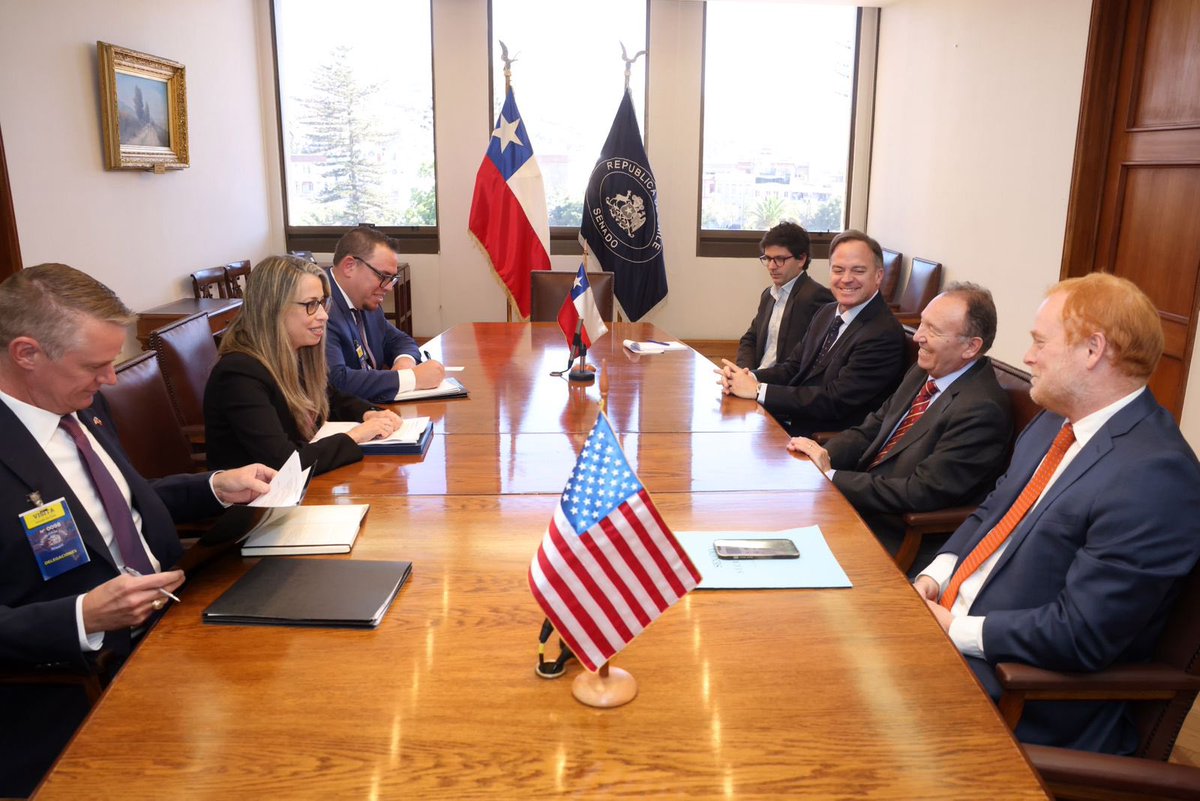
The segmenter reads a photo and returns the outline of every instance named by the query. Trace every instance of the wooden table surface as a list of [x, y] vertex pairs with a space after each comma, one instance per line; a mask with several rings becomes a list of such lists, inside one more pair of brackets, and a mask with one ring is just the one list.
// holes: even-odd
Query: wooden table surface
[[841, 496], [807, 462], [782, 452], [787, 436], [748, 402], [720, 399], [706, 361], [689, 352], [629, 358], [607, 340], [667, 336], [649, 326], [625, 324], [597, 344], [609, 357], [613, 425], [668, 524], [678, 531], [782, 528], [817, 523], [855, 587], [835, 590], [695, 591], [659, 619], [614, 661], [638, 678], [639, 696], [615, 711], [590, 709], [572, 699], [570, 677], [544, 681], [533, 674], [541, 616], [525, 576], [580, 444], [596, 415], [594, 387], [584, 393], [543, 375], [566, 360], [556, 326], [491, 324], [457, 327], [429, 343], [431, 352], [463, 366], [470, 399], [417, 404], [415, 411], [438, 419], [438, 434], [426, 458], [373, 457], [315, 480], [307, 501], [371, 504], [351, 559], [411, 559], [414, 573], [377, 630], [367, 631], [203, 625], [199, 613], [255, 561], [229, 557], [192, 573], [175, 605], [134, 654], [36, 796], [45, 799], [114, 798], [625, 798], [1046, 798], [1041, 785], [973, 677], [911, 588]]

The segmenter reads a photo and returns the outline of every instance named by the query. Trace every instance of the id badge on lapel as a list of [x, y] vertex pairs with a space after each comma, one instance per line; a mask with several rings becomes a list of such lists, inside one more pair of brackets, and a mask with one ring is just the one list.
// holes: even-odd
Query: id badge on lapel
[[48, 580], [91, 561], [65, 498], [59, 498], [18, 515], [26, 534], [43, 579]]
[[368, 362], [363, 345], [356, 338], [354, 341], [355, 352], [359, 360], [360, 368], [366, 369], [368, 366]]

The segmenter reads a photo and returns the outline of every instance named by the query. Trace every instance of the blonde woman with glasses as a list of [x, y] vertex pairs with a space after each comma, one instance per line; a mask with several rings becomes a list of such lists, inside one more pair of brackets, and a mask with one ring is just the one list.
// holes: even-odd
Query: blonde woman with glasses
[[[302, 466], [313, 466], [316, 474], [362, 459], [361, 443], [392, 433], [402, 422], [395, 413], [378, 409], [363, 400], [340, 392], [328, 385], [324, 342], [330, 297], [327, 275], [317, 266], [295, 257], [272, 255], [258, 264], [249, 277], [241, 312], [225, 334], [220, 347], [221, 356], [208, 381], [204, 401], [207, 457], [210, 469], [221, 469], [258, 461], [278, 469], [295, 450], [300, 452]], [[362, 422], [348, 432], [309, 442], [326, 420]]]

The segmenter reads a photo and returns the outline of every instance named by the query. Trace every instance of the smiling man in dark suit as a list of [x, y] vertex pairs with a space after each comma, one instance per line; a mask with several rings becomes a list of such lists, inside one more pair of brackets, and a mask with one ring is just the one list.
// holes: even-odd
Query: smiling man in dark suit
[[[265, 492], [274, 471], [259, 464], [219, 473], [176, 476], [149, 482], [137, 474], [122, 451], [97, 390], [116, 381], [113, 364], [125, 344], [127, 327], [135, 317], [108, 288], [83, 273], [58, 263], [22, 269], [0, 286], [0, 476], [0, 664], [27, 666], [60, 662], [85, 668], [102, 647], [122, 661], [140, 632], [185, 578], [181, 571], [171, 569], [183, 551], [172, 520], [192, 521], [219, 513], [223, 504], [247, 502]], [[87, 703], [80, 687], [0, 685], [0, 796], [27, 795], [87, 712]], [[143, 575], [126, 575], [127, 567]]]
[[953, 284], [926, 306], [914, 338], [918, 348], [917, 360], [893, 395], [859, 425], [837, 434], [823, 447], [807, 437], [791, 439], [787, 449], [808, 455], [847, 498], [893, 555], [904, 536], [902, 514], [979, 502], [1002, 470], [1012, 428], [1010, 404], [985, 354], [995, 339], [998, 315], [990, 292], [975, 284]]
[[836, 301], [822, 308], [814, 317], [808, 332], [783, 363], [752, 371], [725, 360], [719, 372], [724, 393], [756, 400], [793, 435], [807, 435], [817, 431], [839, 431], [860, 422], [892, 393], [904, 372], [904, 336], [902, 328], [878, 292], [883, 277], [882, 250], [875, 240], [859, 231], [847, 230], [834, 238], [830, 247], [831, 288]]
[[[1051, 670], [1085, 672], [1149, 659], [1184, 581], [1200, 556], [1200, 465], [1169, 412], [1159, 405], [1146, 385], [1163, 351], [1164, 338], [1158, 312], [1144, 293], [1129, 280], [1097, 272], [1055, 285], [1038, 311], [1025, 361], [1031, 372], [1032, 398], [1045, 409], [1020, 435], [1009, 468], [991, 493], [913, 584], [990, 694], [1001, 691], [993, 671], [996, 662], [1019, 662]], [[1138, 738], [1123, 704], [1098, 702], [1029, 702], [1015, 733], [1023, 742], [1115, 753], [1132, 753]]]
[[762, 292], [757, 313], [740, 341], [736, 359], [737, 366], [752, 369], [769, 367], [786, 358], [804, 336], [814, 315], [820, 308], [833, 300], [831, 292], [808, 275], [810, 243], [809, 235], [803, 227], [793, 222], [782, 222], [767, 231], [760, 242], [760, 261], [766, 266], [772, 285]]

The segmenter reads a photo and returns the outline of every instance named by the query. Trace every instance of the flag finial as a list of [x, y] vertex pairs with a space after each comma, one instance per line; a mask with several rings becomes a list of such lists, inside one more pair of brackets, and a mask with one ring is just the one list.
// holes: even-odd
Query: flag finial
[[638, 51], [632, 58], [628, 56], [627, 49], [623, 42], [620, 42], [622, 51], [622, 57], [625, 63], [624, 78], [624, 87], [627, 92], [630, 86], [632, 64], [636, 62], [636, 60], [648, 52], [645, 50]]
[[[518, 60], [514, 57], [510, 58], [508, 54], [508, 50], [506, 44], [501, 40], [499, 41], [502, 50], [501, 59], [504, 63], [504, 68], [503, 72], [506, 84], [506, 94], [511, 88], [511, 64]], [[626, 82], [628, 87], [628, 76]]]

